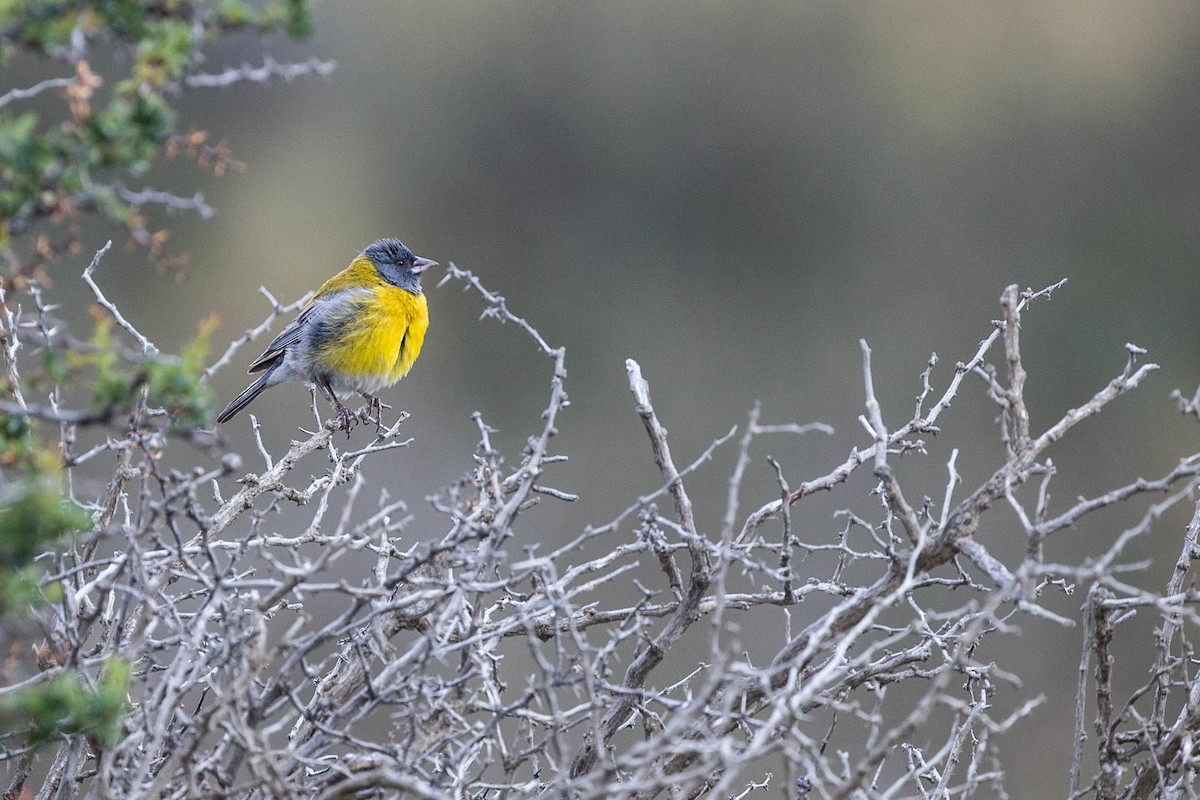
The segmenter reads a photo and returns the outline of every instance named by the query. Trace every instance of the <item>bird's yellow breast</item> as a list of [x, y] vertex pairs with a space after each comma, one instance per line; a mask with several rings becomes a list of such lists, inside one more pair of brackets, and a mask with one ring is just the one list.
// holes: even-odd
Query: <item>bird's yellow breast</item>
[[428, 310], [425, 294], [414, 294], [384, 281], [366, 258], [358, 258], [346, 269], [323, 284], [317, 296], [346, 288], [370, 289], [355, 295], [333, 322], [331, 334], [314, 355], [337, 382], [353, 385], [357, 390], [370, 394], [394, 383], [408, 373], [420, 352], [428, 325]]

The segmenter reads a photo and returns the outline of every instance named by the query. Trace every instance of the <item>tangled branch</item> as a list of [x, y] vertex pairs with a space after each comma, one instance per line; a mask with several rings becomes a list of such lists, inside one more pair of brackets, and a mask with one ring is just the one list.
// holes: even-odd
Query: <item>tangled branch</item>
[[[868, 436], [844, 461], [805, 477], [771, 459], [778, 496], [740, 513], [751, 457], [761, 437], [833, 431], [821, 425], [762, 425], [755, 406], [739, 438], [734, 428], [681, 469], [639, 363], [626, 361], [629, 389], [661, 480], [614, 519], [565, 535], [556, 547], [511, 558], [528, 516], [551, 525], [556, 506], [577, 496], [553, 485], [555, 466], [566, 459], [551, 448], [567, 403], [565, 349], [551, 344], [472, 273], [451, 265], [446, 277], [481, 297], [484, 317], [518, 326], [550, 361], [547, 403], [519, 458], [504, 459], [478, 413], [479, 443], [462, 476], [432, 501], [446, 523], [441, 530], [414, 530], [405, 502], [373, 489], [365, 466], [403, 453], [405, 413], [356, 450], [341, 451], [328, 423], [276, 456], [256, 439], [263, 467], [247, 474], [233, 452], [212, 469], [168, 470], [162, 457], [171, 439], [152, 424], [155, 410], [144, 407], [101, 447], [118, 466], [90, 503], [93, 529], [46, 566], [65, 592], [45, 625], [45, 657], [33, 683], [70, 668], [98, 682], [107, 659], [117, 656], [134, 667], [126, 736], [112, 747], [75, 735], [57, 743], [38, 798], [79, 786], [90, 796], [158, 797], [742, 797], [764, 789], [831, 798], [996, 796], [1004, 791], [1003, 738], [1032, 723], [1046, 697], [979, 649], [1031, 617], [1089, 630], [1080, 665], [1071, 794], [1101, 798], [1179, 796], [1195, 783], [1197, 685], [1187, 635], [1200, 594], [1188, 583], [1200, 522], [1198, 504], [1169, 583], [1160, 591], [1125, 583], [1124, 552], [1173, 506], [1191, 499], [1200, 473], [1200, 453], [1186, 456], [1156, 479], [1135, 481], [1051, 512], [1052, 446], [1156, 370], [1132, 344], [1117, 376], [1042, 430], [1034, 427], [1026, 405], [1020, 317], [1062, 283], [1037, 292], [1007, 288], [1001, 299], [1002, 319], [936, 395], [932, 356], [911, 418], [890, 430], [875, 392], [870, 347], [862, 342], [863, 426]], [[953, 450], [942, 486], [912, 486], [906, 468], [971, 375], [978, 375], [1000, 415], [1001, 460], [981, 484], [964, 490]], [[1045, 560], [1044, 540], [1110, 507], [1165, 493], [1103, 551], [1068, 565]], [[1150, 682], [1122, 705], [1116, 698], [1113, 646], [1132, 608], [1160, 614]], [[703, 519], [688, 494], [688, 478], [731, 440], [738, 449], [721, 518]], [[808, 511], [807, 497], [842, 485], [858, 471], [875, 479], [868, 511], [851, 496], [834, 526]], [[1025, 539], [1021, 558], [1003, 558], [981, 523], [1007, 513]], [[767, 639], [783, 612], [789, 628], [766, 663], [753, 663], [741, 641], [750, 631]], [[33, 770], [32, 753], [14, 733], [4, 740], [18, 792]], [[204, 376], [228, 364], [235, 349], [264, 331], [284, 308], [270, 296], [272, 315], [229, 346]], [[1053, 598], [1081, 591], [1089, 600], [1077, 618], [1059, 608]], [[1089, 779], [1087, 709], [1095, 705], [1096, 763]], [[5, 350], [10, 380], [19, 380], [12, 348]], [[66, 409], [55, 410], [66, 432], [74, 425]], [[1008, 366], [1003, 383], [988, 360]], [[122, 327], [145, 348], [132, 323]]]

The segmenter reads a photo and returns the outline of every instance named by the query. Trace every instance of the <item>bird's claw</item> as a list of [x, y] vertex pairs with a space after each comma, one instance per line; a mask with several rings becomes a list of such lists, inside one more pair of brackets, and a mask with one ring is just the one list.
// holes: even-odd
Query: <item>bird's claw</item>
[[336, 412], [341, 422], [339, 427], [346, 431], [347, 438], [349, 439], [351, 429], [357, 420], [355, 415], [347, 408], [343, 405], [339, 403], [336, 408]]
[[381, 430], [385, 427], [382, 422], [382, 411], [386, 409], [390, 410], [392, 407], [388, 404], [383, 403], [378, 397], [367, 396], [370, 412], [367, 416], [376, 423], [377, 429]]

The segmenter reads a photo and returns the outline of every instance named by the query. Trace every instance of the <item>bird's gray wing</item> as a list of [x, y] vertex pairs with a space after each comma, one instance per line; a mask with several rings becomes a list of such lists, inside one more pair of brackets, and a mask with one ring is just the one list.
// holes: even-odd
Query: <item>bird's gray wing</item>
[[307, 334], [320, 339], [327, 335], [331, 316], [344, 316], [347, 303], [370, 292], [366, 287], [353, 287], [328, 292], [315, 298], [307, 307], [274, 338], [263, 353], [250, 365], [248, 372], [252, 373], [264, 370], [276, 363], [282, 358], [287, 348], [299, 342]]
[[283, 355], [287, 347], [299, 341], [308, 320], [316, 307], [316, 302], [308, 306], [273, 339], [266, 349], [249, 367], [248, 372], [252, 373], [264, 370], [276, 363]]

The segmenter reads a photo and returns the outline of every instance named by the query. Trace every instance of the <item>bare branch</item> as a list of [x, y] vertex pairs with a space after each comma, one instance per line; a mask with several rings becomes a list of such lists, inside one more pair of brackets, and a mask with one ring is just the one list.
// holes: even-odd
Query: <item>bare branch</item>
[[252, 67], [246, 64], [236, 68], [232, 67], [215, 74], [198, 73], [185, 76], [181, 83], [188, 88], [221, 88], [244, 82], [264, 83], [276, 78], [281, 78], [287, 81], [314, 74], [324, 77], [331, 75], [336, 68], [336, 60], [325, 61], [315, 58], [311, 58], [304, 62], [290, 63], [279, 63], [267, 55], [261, 67]]
[[92, 276], [102, 257], [111, 249], [112, 241], [108, 240], [104, 246], [98, 250], [82, 275], [83, 279], [92, 290], [99, 305], [109, 312], [117, 323], [131, 335], [141, 346], [144, 354], [151, 355], [158, 353], [158, 349], [130, 323], [126, 320], [113, 303], [106, 298]]
[[65, 88], [77, 83], [78, 77], [70, 77], [68, 78], [53, 78], [44, 80], [27, 88], [14, 88], [0, 96], [0, 108], [18, 100], [33, 98], [45, 91], [58, 88]]

